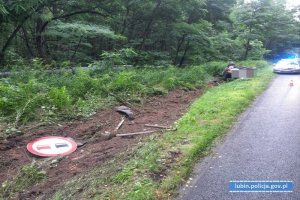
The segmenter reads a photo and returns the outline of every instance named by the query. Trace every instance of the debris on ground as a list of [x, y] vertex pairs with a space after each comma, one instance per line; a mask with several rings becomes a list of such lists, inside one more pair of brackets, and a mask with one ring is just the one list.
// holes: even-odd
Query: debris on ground
[[143, 131], [141, 132], [128, 133], [122, 134], [116, 134], [117, 137], [121, 137], [130, 136], [137, 135], [148, 134], [157, 132], [159, 131]]
[[132, 120], [134, 119], [134, 115], [132, 110], [130, 110], [132, 109], [126, 106], [119, 106], [114, 109], [121, 114], [126, 115], [124, 116], [128, 117], [128, 119]]
[[150, 124], [145, 124], [145, 127], [160, 128], [161, 129], [171, 129], [171, 127], [159, 125], [157, 124], [152, 124], [154, 125]]
[[121, 127], [123, 124], [125, 120], [125, 118], [123, 116], [120, 122], [115, 129], [115, 131], [118, 131]]

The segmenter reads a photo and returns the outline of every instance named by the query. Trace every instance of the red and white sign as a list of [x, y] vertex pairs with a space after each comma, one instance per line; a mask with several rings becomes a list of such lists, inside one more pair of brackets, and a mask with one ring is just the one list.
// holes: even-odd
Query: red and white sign
[[33, 154], [40, 156], [47, 157], [62, 156], [70, 154], [76, 150], [77, 148], [77, 144], [70, 138], [61, 137], [53, 136], [48, 136], [50, 137], [45, 137], [39, 138], [27, 144], [27, 150]]

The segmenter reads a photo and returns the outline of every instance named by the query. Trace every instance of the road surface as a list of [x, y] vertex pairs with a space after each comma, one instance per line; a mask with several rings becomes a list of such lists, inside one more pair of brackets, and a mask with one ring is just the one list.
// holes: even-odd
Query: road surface
[[[238, 122], [225, 139], [225, 141], [216, 148], [211, 155], [207, 157], [196, 167], [194, 176], [191, 179], [181, 190], [178, 200], [264, 200], [300, 200], [300, 75], [278, 75], [270, 85], [270, 86], [252, 105], [240, 118]], [[229, 180], [239, 180], [250, 181], [255, 180], [266, 181], [293, 181], [294, 188], [292, 193], [229, 193]], [[294, 86], [289, 86], [292, 79]]]

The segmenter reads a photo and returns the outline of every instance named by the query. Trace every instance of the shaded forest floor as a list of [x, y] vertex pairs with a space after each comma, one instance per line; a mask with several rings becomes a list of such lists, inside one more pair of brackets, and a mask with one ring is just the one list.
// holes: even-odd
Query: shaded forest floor
[[[120, 137], [104, 138], [103, 133], [113, 132], [116, 127], [123, 117], [112, 108], [98, 112], [88, 119], [80, 119], [69, 122], [56, 123], [51, 125], [44, 125], [30, 128], [24, 131], [25, 134], [21, 136], [15, 136], [0, 140], [0, 184], [3, 184], [5, 180], [9, 180], [18, 174], [22, 166], [27, 165], [35, 161], [46, 173], [46, 179], [23, 192], [16, 194], [14, 199], [33, 199], [39, 197], [47, 200], [51, 196], [68, 181], [78, 175], [83, 174], [104, 163], [115, 158], [119, 154], [126, 151], [134, 146], [138, 141], [148, 136]], [[165, 126], [171, 126], [185, 113], [188, 106], [197, 98], [202, 95], [204, 89], [199, 89], [191, 91], [175, 90], [170, 92], [165, 96], [159, 96], [148, 98], [134, 109], [135, 119], [131, 120], [126, 119], [123, 125], [117, 133], [126, 133], [155, 130], [155, 128], [145, 127], [145, 124], [157, 124]], [[41, 158], [31, 155], [26, 149], [26, 144], [31, 141], [39, 137], [52, 135], [70, 137], [76, 141], [83, 144], [75, 152], [68, 156], [56, 158]]]

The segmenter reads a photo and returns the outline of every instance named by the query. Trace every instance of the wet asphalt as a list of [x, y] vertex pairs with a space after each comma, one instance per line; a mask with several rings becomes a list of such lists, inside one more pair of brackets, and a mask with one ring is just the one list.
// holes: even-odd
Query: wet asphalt
[[[268, 89], [264, 92], [240, 118], [221, 144], [217, 145], [212, 154], [201, 161], [196, 167], [194, 174], [191, 178], [180, 191], [180, 195], [175, 199], [180, 200], [300, 200], [300, 75], [278, 75], [270, 85]], [[289, 181], [293, 181], [294, 188], [292, 193], [233, 193], [229, 192], [229, 181], [232, 180]], [[292, 79], [293, 81], [293, 86], [289, 86]]]

